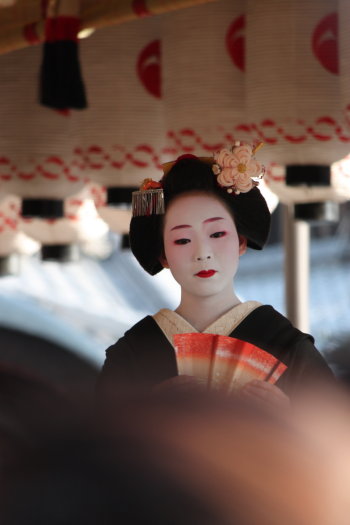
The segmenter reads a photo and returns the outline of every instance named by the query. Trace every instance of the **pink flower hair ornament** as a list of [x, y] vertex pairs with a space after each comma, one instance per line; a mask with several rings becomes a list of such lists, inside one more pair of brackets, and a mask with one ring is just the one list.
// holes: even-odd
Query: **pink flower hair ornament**
[[[175, 164], [183, 159], [188, 158], [197, 159], [210, 165], [215, 176], [219, 187], [237, 195], [241, 193], [247, 193], [259, 184], [258, 180], [264, 176], [265, 170], [264, 166], [255, 160], [254, 153], [264, 145], [261, 141], [256, 146], [236, 141], [230, 150], [225, 148], [221, 149], [211, 157], [200, 157], [190, 154], [183, 155], [179, 157], [174, 161], [167, 162], [162, 165], [164, 175], [165, 177]], [[163, 186], [163, 179], [157, 182], [147, 177], [143, 182], [139, 190], [132, 193], [132, 207], [133, 217], [141, 216], [160, 215], [165, 214], [165, 206]]]
[[264, 166], [257, 161], [254, 157], [255, 152], [262, 147], [264, 143], [260, 142], [256, 146], [236, 141], [230, 150], [224, 148], [214, 154], [214, 162], [211, 169], [217, 178], [217, 182], [220, 187], [225, 188], [228, 193], [233, 193], [237, 194], [249, 192], [253, 187], [258, 186], [259, 181], [255, 179], [260, 179], [264, 176], [265, 170]]

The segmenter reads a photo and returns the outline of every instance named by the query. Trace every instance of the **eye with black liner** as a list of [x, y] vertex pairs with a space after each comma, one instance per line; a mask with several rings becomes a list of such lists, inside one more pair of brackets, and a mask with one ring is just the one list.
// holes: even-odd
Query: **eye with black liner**
[[210, 235], [211, 238], [218, 238], [222, 237], [226, 235], [226, 232], [224, 231], [218, 231], [220, 232], [216, 232]]
[[189, 243], [190, 241], [190, 239], [182, 238], [180, 239], [178, 239], [174, 241], [174, 244], [180, 245], [184, 245]]

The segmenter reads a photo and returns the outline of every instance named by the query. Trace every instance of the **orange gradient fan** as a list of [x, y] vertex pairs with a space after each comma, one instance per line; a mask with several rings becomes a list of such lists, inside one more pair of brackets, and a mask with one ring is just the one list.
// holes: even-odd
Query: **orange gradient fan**
[[232, 337], [203, 333], [185, 333], [177, 334], [173, 337], [179, 375], [189, 375], [197, 377], [206, 382], [208, 388], [229, 392], [239, 388], [251, 380], [258, 379], [274, 384], [288, 367], [271, 354], [252, 344]]

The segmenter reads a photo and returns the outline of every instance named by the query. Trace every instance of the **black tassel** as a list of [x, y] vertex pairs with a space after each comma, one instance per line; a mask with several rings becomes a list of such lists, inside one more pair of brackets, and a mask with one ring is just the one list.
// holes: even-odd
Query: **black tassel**
[[45, 41], [43, 45], [43, 60], [40, 73], [40, 103], [51, 108], [59, 110], [76, 109], [83, 109], [87, 107], [86, 95], [81, 73], [78, 51], [78, 40], [77, 35], [79, 30], [80, 22], [78, 17], [61, 15], [53, 18], [47, 18], [45, 28]]

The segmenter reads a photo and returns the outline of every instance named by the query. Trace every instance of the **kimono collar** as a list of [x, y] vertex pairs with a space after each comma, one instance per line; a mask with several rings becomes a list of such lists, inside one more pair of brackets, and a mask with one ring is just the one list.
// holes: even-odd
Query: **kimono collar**
[[[227, 336], [231, 334], [234, 329], [255, 309], [261, 306], [261, 303], [254, 301], [248, 301], [235, 306], [208, 326], [202, 333], [208, 333]], [[163, 332], [173, 347], [173, 335], [181, 333], [198, 333], [198, 330], [196, 329], [187, 321], [181, 316], [175, 312], [169, 309], [162, 309], [152, 317]]]

